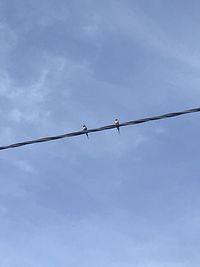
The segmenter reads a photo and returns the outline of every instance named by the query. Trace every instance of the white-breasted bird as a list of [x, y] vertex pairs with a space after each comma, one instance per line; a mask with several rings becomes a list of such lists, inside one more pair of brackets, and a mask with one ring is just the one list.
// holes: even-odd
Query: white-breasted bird
[[120, 132], [120, 130], [118, 125], [119, 125], [119, 120], [117, 119], [115, 119], [114, 123], [117, 127], [118, 126], [117, 128], [118, 132], [119, 134]]
[[[83, 131], [86, 131], [88, 130], [86, 125], [83, 125], [82, 128]], [[87, 138], [89, 138], [87, 131], [86, 133]]]

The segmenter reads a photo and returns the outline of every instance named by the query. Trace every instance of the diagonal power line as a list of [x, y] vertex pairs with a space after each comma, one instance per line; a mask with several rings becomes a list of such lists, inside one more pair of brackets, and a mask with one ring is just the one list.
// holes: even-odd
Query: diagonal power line
[[51, 136], [37, 139], [26, 141], [5, 146], [0, 146], [0, 150], [10, 149], [11, 148], [15, 148], [27, 145], [38, 143], [47, 142], [60, 139], [71, 137], [79, 136], [87, 133], [98, 132], [113, 129], [115, 128], [128, 126], [138, 124], [147, 123], [145, 122], [160, 120], [175, 117], [186, 114], [200, 112], [200, 108], [193, 108], [195, 109], [190, 109], [178, 112], [169, 113], [157, 116], [152, 117], [148, 117], [136, 120], [130, 121], [125, 122], [118, 125], [112, 124], [97, 128], [89, 129], [86, 131], [77, 131], [60, 135], [55, 136]]

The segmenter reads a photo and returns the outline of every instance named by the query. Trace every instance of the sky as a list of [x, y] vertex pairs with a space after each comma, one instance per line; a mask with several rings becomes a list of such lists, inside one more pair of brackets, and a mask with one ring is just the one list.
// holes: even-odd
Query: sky
[[[200, 234], [199, 155], [199, 113], [171, 119], [122, 128], [120, 136], [116, 129], [91, 134], [89, 139], [83, 136], [23, 147], [0, 152], [0, 267], [180, 267], [199, 267]], [[109, 124], [117, 117], [121, 122], [165, 113], [198, 107], [200, 95], [200, 32], [199, 1], [176, 0], [172, 1], [150, 0], [73, 0], [0, 0], [0, 146], [31, 139], [81, 130], [83, 123], [92, 128]]]

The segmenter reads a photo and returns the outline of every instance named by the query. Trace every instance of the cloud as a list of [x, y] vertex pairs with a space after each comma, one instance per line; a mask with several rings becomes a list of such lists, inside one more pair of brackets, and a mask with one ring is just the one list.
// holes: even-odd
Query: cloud
[[14, 160], [13, 159], [12, 164], [24, 172], [32, 174], [34, 174], [36, 170], [33, 168], [34, 167], [30, 165], [27, 161], [23, 160]]
[[200, 60], [199, 51], [194, 50], [189, 47], [187, 43], [179, 42], [177, 38], [172, 39], [173, 32], [168, 32], [168, 30], [164, 30], [155, 17], [151, 17], [148, 13], [141, 9], [140, 5], [135, 2], [134, 7], [130, 8], [127, 4], [120, 1], [112, 1], [112, 6], [111, 4], [107, 10], [103, 9], [104, 15], [101, 16], [102, 20], [102, 26], [104, 31], [110, 31], [110, 32], [128, 36], [130, 37], [130, 39], [138, 41], [145, 49], [149, 50], [153, 50], [153, 52], [158, 54], [166, 60], [173, 59], [186, 64], [186, 66], [199, 70], [200, 66]]
[[102, 21], [102, 17], [96, 13], [96, 15], [94, 12], [94, 14], [88, 17], [88, 19], [89, 21], [82, 26], [82, 29], [85, 34], [89, 37], [99, 37], [99, 34], [103, 33], [102, 32], [102, 24], [101, 26]]
[[0, 204], [0, 215], [6, 215], [8, 211], [8, 208], [4, 205]]
[[[1, 22], [0, 25], [0, 40], [1, 44], [0, 51], [1, 59], [5, 59], [5, 57], [11, 50], [16, 44], [18, 39], [17, 36], [17, 34], [4, 23]], [[2, 64], [2, 61], [1, 62]]]
[[2, 125], [1, 125], [0, 129], [1, 127], [0, 135], [1, 145], [8, 143], [12, 143], [15, 139], [15, 133], [13, 131], [12, 127], [6, 127]]

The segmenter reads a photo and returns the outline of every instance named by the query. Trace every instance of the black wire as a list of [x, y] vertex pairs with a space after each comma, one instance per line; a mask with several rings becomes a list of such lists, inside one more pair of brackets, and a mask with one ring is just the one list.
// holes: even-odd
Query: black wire
[[158, 116], [150, 117], [148, 117], [141, 119], [130, 121], [125, 122], [118, 125], [113, 124], [97, 128], [91, 129], [86, 130], [88, 131], [78, 131], [64, 134], [55, 136], [51, 136], [33, 140], [27, 141], [22, 142], [0, 147], [0, 150], [10, 149], [11, 148], [15, 148], [27, 145], [38, 143], [47, 142], [60, 139], [82, 135], [87, 133], [98, 132], [112, 129], [120, 127], [128, 126], [138, 124], [145, 123], [151, 121], [166, 119], [168, 118], [175, 117], [186, 114], [200, 112], [200, 108], [193, 108], [195, 109], [190, 109], [178, 112], [169, 113]]

